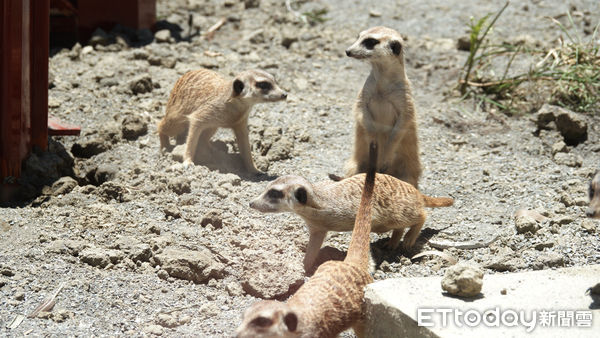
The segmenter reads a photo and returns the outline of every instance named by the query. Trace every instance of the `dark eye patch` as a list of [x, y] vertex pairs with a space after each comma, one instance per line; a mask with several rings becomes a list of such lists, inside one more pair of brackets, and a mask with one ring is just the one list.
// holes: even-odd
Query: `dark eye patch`
[[363, 40], [361, 44], [366, 48], [370, 50], [372, 50], [376, 45], [380, 43], [380, 41], [376, 39], [372, 38], [367, 38]]
[[260, 316], [251, 321], [251, 323], [252, 325], [260, 327], [267, 327], [271, 326], [273, 322], [272, 321], [271, 319], [264, 317]]
[[261, 81], [256, 83], [256, 87], [263, 90], [271, 90], [273, 87], [271, 83], [266, 81]]
[[273, 189], [271, 189], [267, 191], [267, 197], [274, 199], [276, 199], [283, 198], [284, 194], [279, 190]]

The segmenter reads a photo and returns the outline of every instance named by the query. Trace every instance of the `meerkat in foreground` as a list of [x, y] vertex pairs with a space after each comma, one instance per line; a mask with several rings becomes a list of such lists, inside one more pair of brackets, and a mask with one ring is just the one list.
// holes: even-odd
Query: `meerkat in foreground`
[[[301, 176], [282, 176], [269, 183], [265, 191], [250, 203], [250, 207], [263, 212], [294, 212], [304, 219], [309, 232], [309, 239], [304, 260], [304, 269], [308, 272], [313, 265], [328, 231], [352, 231], [359, 199], [365, 174], [360, 174], [338, 181], [325, 181], [312, 184]], [[406, 248], [412, 247], [416, 241], [426, 218], [424, 207], [440, 207], [453, 205], [453, 199], [446, 197], [430, 197], [422, 194], [413, 186], [392, 176], [379, 173], [376, 180], [371, 232], [381, 233], [394, 230], [387, 247], [397, 249], [405, 229], [409, 228], [402, 242]]]
[[238, 338], [253, 337], [335, 337], [351, 326], [359, 337], [364, 336], [363, 310], [364, 287], [373, 281], [368, 271], [369, 235], [371, 228], [371, 214], [373, 191], [376, 184], [375, 169], [377, 146], [372, 143], [370, 154], [371, 164], [366, 177], [362, 176], [363, 183], [361, 200], [346, 258], [342, 261], [329, 261], [321, 265], [310, 279], [285, 303], [267, 300], [256, 303], [245, 311], [242, 323], [236, 332]]
[[347, 56], [360, 60], [367, 60], [372, 66], [370, 74], [359, 93], [353, 109], [356, 125], [355, 129], [354, 154], [347, 164], [346, 177], [365, 172], [368, 164], [368, 147], [371, 142], [378, 142], [379, 150], [377, 167], [379, 172], [393, 176], [411, 184], [416, 188], [422, 171], [419, 154], [415, 109], [411, 91], [411, 85], [405, 71], [404, 56], [404, 41], [398, 32], [389, 28], [380, 26], [371, 28], [360, 33], [358, 39], [346, 51]]
[[600, 219], [600, 171], [596, 173], [589, 186], [589, 192], [590, 204], [586, 212], [586, 215], [591, 218], [595, 218]]
[[223, 78], [215, 72], [205, 69], [200, 69], [187, 72], [175, 83], [168, 102], [165, 117], [158, 123], [158, 131], [162, 150], [170, 148], [169, 137], [181, 138], [187, 131], [186, 146], [184, 157], [184, 165], [191, 165], [197, 148], [204, 149], [210, 149], [210, 138], [214, 135], [218, 128], [229, 128], [233, 129], [241, 156], [246, 170], [251, 173], [259, 173], [254, 164], [252, 159], [248, 134], [248, 117], [253, 104], [264, 102], [273, 102], [286, 99], [287, 95], [277, 84], [273, 76], [266, 72], [259, 70], [248, 70], [239, 74], [232, 80]]

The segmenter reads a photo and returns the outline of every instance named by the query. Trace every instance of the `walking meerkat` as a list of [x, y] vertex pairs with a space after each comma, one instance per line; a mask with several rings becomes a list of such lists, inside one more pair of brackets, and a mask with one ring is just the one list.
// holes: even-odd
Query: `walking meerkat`
[[589, 193], [590, 203], [588, 208], [586, 212], [586, 215], [591, 218], [595, 218], [600, 219], [600, 171], [596, 173], [589, 186]]
[[236, 332], [238, 338], [255, 337], [335, 337], [351, 326], [359, 337], [364, 336], [363, 311], [364, 286], [374, 281], [368, 271], [369, 235], [371, 228], [371, 214], [373, 191], [376, 184], [375, 175], [375, 168], [377, 148], [376, 144], [372, 144], [370, 154], [371, 163], [366, 178], [362, 176], [364, 187], [358, 181], [357, 184], [362, 191], [362, 195], [354, 228], [345, 261], [329, 261], [321, 265], [310, 279], [285, 303], [269, 300], [257, 302], [245, 311], [242, 322]]
[[204, 149], [210, 149], [210, 138], [214, 135], [218, 128], [229, 128], [233, 129], [245, 169], [250, 173], [259, 173], [254, 164], [252, 159], [248, 134], [248, 117], [253, 104], [264, 102], [273, 102], [286, 99], [287, 95], [277, 84], [273, 76], [266, 72], [254, 69], [245, 71], [239, 74], [232, 80], [223, 78], [215, 72], [205, 69], [200, 69], [187, 72], [177, 80], [172, 90], [167, 104], [165, 117], [158, 123], [158, 131], [162, 150], [170, 148], [169, 137], [176, 137], [180, 139], [187, 131], [186, 146], [184, 157], [184, 165], [191, 165], [197, 148]]
[[377, 167], [379, 172], [393, 176], [411, 184], [416, 188], [422, 171], [419, 154], [415, 109], [411, 92], [411, 85], [405, 71], [404, 56], [404, 41], [398, 32], [390, 28], [378, 26], [361, 32], [357, 40], [346, 51], [347, 56], [360, 60], [369, 61], [372, 67], [369, 75], [358, 95], [353, 111], [356, 123], [355, 131], [354, 154], [347, 164], [346, 177], [365, 172], [368, 164], [368, 147], [371, 142], [378, 142], [379, 150]]
[[[357, 209], [360, 201], [361, 183], [365, 178], [365, 174], [358, 174], [340, 181], [325, 181], [312, 184], [301, 176], [282, 176], [269, 183], [265, 191], [250, 203], [250, 207], [262, 212], [293, 212], [303, 218], [309, 231], [309, 239], [304, 260], [304, 268], [308, 272], [313, 265], [328, 231], [352, 231]], [[381, 233], [394, 230], [387, 247], [396, 249], [406, 228], [410, 228], [404, 237], [403, 243], [406, 248], [411, 248], [416, 241], [426, 218], [424, 207], [440, 207], [453, 205], [453, 199], [446, 197], [430, 197], [422, 194], [413, 186], [390, 175], [378, 174], [376, 181], [371, 231]]]

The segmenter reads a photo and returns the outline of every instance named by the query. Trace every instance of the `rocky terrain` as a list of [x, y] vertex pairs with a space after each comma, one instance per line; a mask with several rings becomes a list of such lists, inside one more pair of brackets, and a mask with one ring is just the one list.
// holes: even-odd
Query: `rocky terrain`
[[[344, 163], [351, 153], [353, 133], [352, 103], [369, 70], [368, 65], [346, 57], [344, 51], [362, 30], [375, 25], [391, 26], [406, 36], [406, 60], [419, 115], [419, 133], [424, 170], [420, 187], [427, 195], [454, 197], [455, 206], [430, 210], [418, 245], [411, 252], [386, 250], [389, 234], [372, 234], [373, 277], [377, 280], [410, 276], [442, 276], [450, 264], [440, 256], [427, 256], [411, 262], [412, 255], [436, 248], [462, 261], [480, 265], [486, 274], [600, 264], [600, 224], [584, 217], [588, 183], [600, 163], [600, 117], [547, 105], [536, 111], [509, 116], [477, 100], [460, 100], [455, 90], [467, 52], [457, 50], [457, 41], [466, 35], [468, 19], [499, 10], [496, 1], [381, 1], [292, 1], [294, 12], [287, 9], [283, 0], [158, 1], [159, 29], [153, 35], [121, 28], [98, 34], [89, 43], [53, 52], [50, 61], [49, 113], [63, 121], [83, 127], [81, 137], [53, 137], [49, 153], [35, 153], [26, 161], [22, 192], [26, 200], [0, 209], [0, 336], [133, 336], [150, 335], [181, 336], [232, 336], [244, 309], [259, 298], [285, 299], [304, 282], [302, 260], [308, 235], [300, 218], [290, 214], [261, 214], [249, 208], [247, 203], [264, 189], [268, 181], [281, 174], [299, 174], [313, 181], [326, 180], [328, 172], [342, 174]], [[246, 68], [261, 68], [273, 74], [289, 94], [286, 102], [256, 105], [250, 117], [250, 137], [257, 166], [269, 175], [254, 177], [243, 173], [232, 131], [220, 130], [214, 138], [215, 156], [197, 159], [198, 165], [185, 170], [178, 154], [160, 154], [156, 124], [162, 117], [171, 88], [179, 76], [198, 67], [207, 67], [229, 77]], [[600, 5], [596, 0], [548, 1], [512, 2], [492, 32], [499, 41], [527, 41], [541, 45], [554, 45], [562, 33], [546, 16], [558, 17], [573, 10], [576, 30], [589, 39], [589, 26], [600, 22]], [[321, 259], [343, 257], [350, 233], [330, 234]], [[25, 319], [44, 299], [58, 290], [53, 310]], [[223, 17], [225, 22], [209, 41], [204, 33]]]

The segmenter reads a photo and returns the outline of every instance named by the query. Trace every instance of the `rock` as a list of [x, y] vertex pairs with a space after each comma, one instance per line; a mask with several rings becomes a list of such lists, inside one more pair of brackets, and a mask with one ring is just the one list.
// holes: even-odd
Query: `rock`
[[509, 271], [514, 271], [526, 268], [528, 265], [524, 262], [523, 258], [515, 254], [510, 248], [506, 248], [503, 252], [500, 252], [490, 256], [485, 259], [484, 267], [490, 269], [500, 272]]
[[280, 139], [271, 146], [267, 154], [267, 159], [270, 161], [279, 161], [291, 158], [293, 156], [291, 155], [294, 145], [293, 139], [283, 135]]
[[73, 312], [63, 309], [59, 309], [51, 312], [47, 312], [43, 311], [39, 313], [37, 317], [40, 318], [45, 319], [49, 319], [55, 322], [60, 323], [61, 323], [75, 316]]
[[246, 36], [246, 40], [247, 40], [251, 43], [256, 44], [260, 44], [265, 42], [266, 40], [265, 34], [263, 29], [257, 29]]
[[136, 60], [147, 60], [149, 57], [149, 52], [143, 49], [135, 49], [133, 52], [133, 58]]
[[558, 153], [564, 153], [568, 152], [568, 149], [566, 143], [563, 141], [558, 141], [552, 145], [552, 150], [551, 148], [552, 155], [554, 155]]
[[96, 189], [96, 194], [102, 197], [106, 200], [114, 200], [118, 202], [125, 202], [126, 200], [125, 195], [127, 192], [126, 188], [121, 184], [116, 182], [111, 181], [107, 181], [99, 186], [97, 190]]
[[92, 35], [88, 43], [90, 45], [95, 47], [99, 45], [103, 46], [107, 46], [108, 45], [110, 41], [110, 37], [105, 31], [100, 28], [97, 28], [92, 34]]
[[62, 102], [60, 99], [53, 97], [49, 97], [48, 100], [48, 107], [51, 108], [57, 108], [61, 106]]
[[575, 201], [572, 197], [570, 193], [564, 192], [563, 192], [560, 197], [560, 202], [562, 203], [567, 207], [569, 207], [575, 205]]
[[182, 218], [181, 217], [181, 212], [177, 206], [173, 205], [168, 205], [164, 208], [163, 212], [164, 211], [166, 217], [170, 217], [174, 219]]
[[132, 261], [137, 262], [148, 262], [152, 255], [152, 251], [149, 244], [145, 243], [141, 243], [140, 241], [133, 237], [127, 236], [120, 236], [115, 243], [115, 247], [126, 254]]
[[381, 17], [382, 13], [379, 11], [372, 9], [369, 12], [369, 16], [372, 17], [376, 17], [374, 18]]
[[88, 46], [83, 47], [81, 51], [81, 55], [85, 55], [90, 54], [94, 52], [94, 48], [93, 47], [88, 45]]
[[154, 36], [157, 42], [161, 43], [170, 42], [171, 38], [171, 34], [170, 30], [166, 29], [164, 29], [157, 31], [154, 35]]
[[221, 186], [227, 183], [231, 184], [233, 186], [240, 186], [241, 184], [241, 178], [237, 175], [232, 173], [228, 173], [221, 176], [217, 184], [219, 186]]
[[550, 123], [555, 121], [556, 119], [555, 111], [561, 107], [554, 106], [547, 104], [545, 104], [534, 114], [533, 119], [537, 126], [538, 130], [543, 129], [550, 129]]
[[484, 272], [480, 267], [471, 265], [464, 263], [460, 263], [447, 269], [444, 277], [441, 282], [442, 289], [453, 295], [464, 297], [473, 297], [478, 295], [482, 289]]
[[0, 267], [0, 275], [9, 277], [13, 277], [15, 274], [11, 268], [9, 267]]
[[173, 328], [179, 325], [178, 321], [171, 315], [162, 313], [157, 316], [157, 320], [156, 321], [158, 325], [163, 326], [161, 327]]
[[52, 186], [51, 189], [51, 194], [54, 196], [63, 195], [67, 194], [73, 190], [74, 188], [78, 186], [78, 184], [76, 180], [71, 177], [67, 176], [59, 178]]
[[457, 41], [457, 49], [461, 51], [470, 51], [471, 43], [470, 36], [461, 36]]
[[241, 284], [244, 291], [251, 296], [263, 299], [285, 299], [296, 291], [304, 283], [304, 272], [300, 263], [296, 264], [291, 264], [279, 256], [269, 252], [246, 249], [243, 252], [244, 260], [242, 268]]
[[587, 140], [587, 130], [588, 126], [584, 119], [579, 115], [575, 113], [562, 108], [560, 108], [555, 121], [558, 130], [561, 134], [563, 136], [564, 140], [567, 145], [575, 146]]
[[235, 297], [241, 296], [243, 295], [243, 291], [242, 286], [237, 282], [233, 281], [226, 285], [226, 290], [230, 296]]
[[597, 228], [593, 221], [592, 221], [588, 219], [582, 221], [581, 226], [584, 230], [585, 231], [591, 234], [592, 234], [596, 233], [597, 229]]
[[544, 253], [537, 258], [538, 261], [545, 266], [550, 267], [556, 267], [563, 266], [565, 265], [565, 261], [562, 255], [558, 253], [550, 251], [551, 252], [548, 252]]
[[572, 223], [574, 220], [572, 216], [565, 215], [555, 219], [552, 219], [551, 223], [554, 224], [564, 225]]
[[201, 226], [205, 227], [209, 224], [211, 224], [214, 228], [218, 229], [222, 228], [223, 223], [222, 222], [221, 215], [221, 211], [216, 209], [213, 209], [206, 212], [201, 221]]
[[183, 162], [183, 159], [185, 151], [185, 144], [181, 144], [183, 145], [178, 145], [174, 147], [171, 153], [171, 156], [173, 160], [179, 162]]
[[161, 63], [162, 66], [166, 68], [172, 69], [175, 68], [177, 62], [176, 59], [172, 58], [162, 58]]
[[106, 267], [111, 261], [109, 257], [108, 253], [105, 249], [97, 248], [86, 248], [80, 253], [79, 257], [82, 262], [95, 267], [102, 268]]
[[14, 299], [18, 301], [23, 301], [25, 298], [25, 293], [22, 291], [17, 291], [14, 296]]
[[113, 180], [116, 177], [119, 170], [117, 166], [113, 164], [107, 163], [102, 163], [97, 166], [92, 168], [86, 175], [86, 179], [92, 184], [96, 186], [99, 186], [106, 182]]
[[79, 140], [72, 145], [71, 151], [74, 156], [81, 158], [91, 158], [91, 157], [106, 151], [110, 149], [111, 147], [110, 143], [106, 142], [103, 138], [99, 136], [95, 136], [95, 137]]
[[527, 232], [532, 233], [536, 233], [539, 229], [540, 227], [535, 219], [526, 215], [522, 215], [515, 218], [515, 227], [518, 234], [522, 234]]
[[224, 277], [225, 273], [223, 264], [219, 262], [206, 250], [202, 252], [183, 249], [177, 249], [167, 248], [162, 253], [155, 255], [155, 259], [160, 266], [172, 277], [192, 281], [196, 283], [207, 283], [210, 278], [219, 279]]
[[192, 192], [191, 191], [191, 183], [190, 181], [187, 177], [179, 176], [169, 180], [167, 187], [175, 193], [179, 195]]
[[569, 153], [556, 153], [554, 156], [554, 160], [557, 164], [564, 165], [571, 167], [581, 167], [583, 162], [583, 158], [581, 156]]
[[122, 125], [122, 138], [129, 140], [135, 140], [141, 136], [146, 134], [148, 130], [147, 124], [141, 117], [133, 115], [129, 115], [123, 120]]
[[260, 5], [261, 0], [243, 0], [244, 6], [245, 9], [254, 8], [258, 8]]
[[163, 334], [164, 330], [162, 326], [154, 324], [150, 325], [146, 325], [144, 328], [143, 326], [143, 332], [147, 334], [152, 335], [160, 336]]
[[136, 78], [129, 83], [129, 87], [133, 94], [135, 95], [150, 92], [153, 90], [153, 86], [152, 79], [147, 75], [141, 75]]

